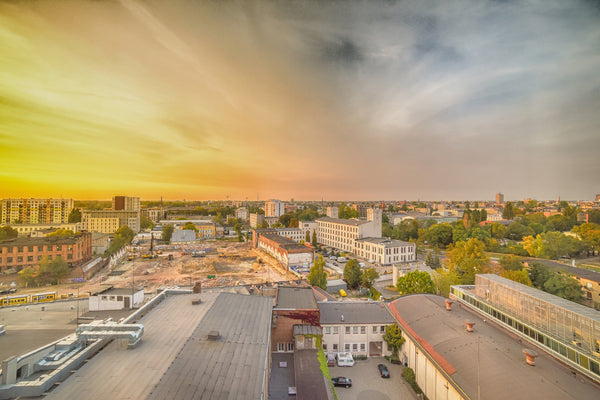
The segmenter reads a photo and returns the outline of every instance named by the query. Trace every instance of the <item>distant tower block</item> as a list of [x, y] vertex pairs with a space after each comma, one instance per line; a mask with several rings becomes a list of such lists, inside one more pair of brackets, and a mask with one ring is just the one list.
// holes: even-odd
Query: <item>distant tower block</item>
[[600, 194], [596, 194], [595, 200], [596, 202], [600, 202]]
[[503, 193], [500, 193], [500, 192], [496, 194], [496, 204], [504, 204], [504, 197]]

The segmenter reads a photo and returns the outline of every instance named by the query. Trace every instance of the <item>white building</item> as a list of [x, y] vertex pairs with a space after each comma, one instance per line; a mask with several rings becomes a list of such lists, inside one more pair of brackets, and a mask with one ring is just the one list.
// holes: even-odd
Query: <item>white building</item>
[[351, 352], [354, 357], [360, 355], [369, 357], [386, 355], [391, 354], [383, 340], [386, 326], [396, 322], [383, 303], [360, 301], [354, 301], [333, 302], [318, 302], [320, 313], [320, 323], [323, 330], [323, 349], [325, 353]]
[[318, 225], [317, 236], [318, 243], [348, 252], [354, 252], [355, 248], [354, 240], [367, 237], [376, 238], [381, 238], [382, 234], [382, 213], [380, 209], [369, 209], [367, 220], [351, 219], [343, 219], [328, 217], [321, 218], [316, 220]]
[[361, 238], [355, 240], [355, 246], [353, 253], [358, 256], [368, 260], [372, 260], [383, 265], [387, 265], [402, 262], [411, 262], [416, 260], [416, 245], [413, 243], [385, 238]]
[[309, 234], [312, 241], [312, 233], [318, 230], [318, 223], [315, 221], [299, 221], [298, 229], [299, 228], [302, 232], [302, 236], [305, 240], [306, 236], [306, 232], [309, 232]]
[[265, 216], [268, 217], [279, 217], [285, 213], [285, 203], [279, 200], [272, 199], [265, 203]]
[[326, 210], [326, 216], [332, 218], [339, 218], [339, 209], [338, 207], [334, 207], [328, 206]]
[[236, 218], [243, 221], [248, 221], [250, 216], [248, 209], [245, 207], [241, 207], [235, 210], [235, 218]]
[[257, 213], [251, 213], [249, 218], [250, 220], [250, 226], [253, 228], [259, 228], [263, 223], [264, 219], [264, 215]]
[[121, 310], [126, 309], [139, 308], [143, 302], [144, 298], [144, 290], [140, 289], [135, 292], [135, 294], [131, 288], [113, 288], [111, 287], [96, 293], [90, 294], [89, 301], [89, 311]]

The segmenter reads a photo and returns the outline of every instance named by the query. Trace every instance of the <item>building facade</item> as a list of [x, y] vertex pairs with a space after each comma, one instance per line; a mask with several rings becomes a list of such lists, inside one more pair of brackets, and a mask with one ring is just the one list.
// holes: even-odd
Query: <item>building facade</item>
[[134, 290], [130, 288], [114, 288], [110, 287], [102, 291], [94, 293], [89, 296], [89, 311], [121, 310], [139, 308], [143, 302], [144, 298], [144, 290]]
[[11, 228], [15, 229], [18, 233], [19, 237], [36, 235], [35, 232], [51, 229], [57, 230], [58, 229], [72, 230], [73, 232], [77, 232], [82, 230], [82, 223], [51, 223], [49, 224], [22, 224], [12, 225]]
[[294, 266], [307, 266], [311, 264], [314, 258], [314, 250], [310, 247], [303, 245], [297, 243], [291, 239], [274, 234], [263, 234], [258, 237], [258, 242], [257, 247], [268, 254], [272, 256], [282, 265], [287, 268]]
[[106, 233], [111, 234], [123, 226], [128, 226], [135, 233], [139, 232], [140, 228], [140, 211], [112, 210], [82, 210], [82, 219], [83, 229], [92, 232]]
[[15, 198], [11, 199], [2, 199], [2, 205], [1, 224], [51, 224], [68, 223], [68, 217], [73, 208], [73, 199], [36, 199]]
[[265, 203], [265, 216], [268, 217], [279, 217], [285, 213], [285, 203], [279, 200], [272, 199]]
[[112, 210], [136, 211], [140, 211], [140, 197], [117, 196], [112, 197]]
[[0, 270], [5, 271], [11, 269], [18, 271], [30, 267], [37, 267], [42, 258], [46, 257], [50, 260], [56, 259], [59, 255], [71, 266], [77, 266], [91, 259], [92, 255], [92, 235], [89, 233], [80, 233], [72, 236], [61, 236], [34, 238], [18, 238], [6, 240], [0, 243]]
[[355, 240], [366, 237], [377, 238], [381, 238], [382, 234], [382, 213], [380, 209], [368, 209], [368, 220], [350, 219], [343, 219], [327, 217], [321, 218], [316, 220], [318, 226], [317, 235], [317, 239], [319, 243], [347, 252], [354, 252], [355, 248]]
[[358, 301], [354, 302], [350, 301], [336, 302], [318, 302], [320, 313], [320, 321], [323, 332], [323, 349], [325, 353], [349, 352], [356, 356], [379, 356], [388, 355], [389, 351], [383, 337], [387, 325], [394, 324], [395, 320], [382, 303]]
[[162, 219], [164, 218], [164, 212], [162, 208], [142, 208], [140, 211], [141, 215], [146, 217], [155, 223], [157, 223]]
[[250, 216], [250, 214], [247, 208], [245, 207], [241, 207], [235, 210], [235, 218], [236, 218], [242, 221], [248, 221]]
[[416, 245], [413, 243], [385, 238], [361, 238], [355, 240], [354, 254], [368, 260], [372, 260], [383, 265], [387, 265], [404, 262], [412, 262], [416, 260]]
[[501, 193], [497, 193], [496, 196], [496, 204], [504, 204], [504, 195]]
[[274, 234], [291, 239], [295, 242], [298, 243], [305, 239], [302, 230], [298, 228], [267, 228], [263, 229], [253, 229], [252, 234], [253, 247], [257, 247], [258, 243], [258, 239], [260, 235], [269, 234]]
[[296, 348], [293, 330], [294, 326], [305, 325], [318, 327], [319, 323], [319, 310], [311, 287], [294, 287], [278, 286], [276, 295], [271, 327], [272, 347], [272, 352], [287, 353], [295, 352]]

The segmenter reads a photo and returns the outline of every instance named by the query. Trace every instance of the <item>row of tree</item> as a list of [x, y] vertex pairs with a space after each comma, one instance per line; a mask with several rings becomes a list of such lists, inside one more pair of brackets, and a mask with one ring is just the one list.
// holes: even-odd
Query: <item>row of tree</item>
[[[379, 277], [379, 273], [373, 268], [361, 268], [357, 260], [355, 259], [349, 259], [344, 268], [343, 277], [347, 284], [349, 289], [357, 289], [361, 287], [371, 289], [375, 280]], [[322, 255], [320, 253], [318, 257], [314, 262], [310, 270], [307, 278], [310, 284], [314, 286], [317, 286], [325, 290], [327, 287], [327, 274], [325, 271], [325, 261]]]
[[29, 267], [19, 271], [19, 279], [22, 285], [26, 287], [38, 286], [44, 286], [50, 284], [57, 284], [69, 275], [70, 271], [68, 263], [60, 256], [57, 257], [51, 260], [46, 256], [41, 260], [38, 268]]

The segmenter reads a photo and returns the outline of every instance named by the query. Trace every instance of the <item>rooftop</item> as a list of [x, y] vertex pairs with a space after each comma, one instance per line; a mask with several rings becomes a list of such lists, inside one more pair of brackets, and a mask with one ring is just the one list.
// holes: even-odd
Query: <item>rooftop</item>
[[[600, 392], [597, 387], [586, 380], [572, 374], [570, 369], [542, 351], [538, 351], [540, 357], [536, 359], [536, 366], [532, 367], [526, 364], [522, 349], [533, 346], [518, 339], [493, 323], [485, 323], [481, 316], [455, 304], [451, 312], [446, 311], [443, 297], [434, 295], [419, 294], [404, 296], [389, 304], [390, 311], [397, 316], [401, 327], [413, 337], [462, 389], [470, 398], [477, 398], [479, 386], [482, 399], [532, 398], [555, 399], [567, 399], [598, 398]], [[465, 327], [465, 319], [475, 322], [474, 333], [467, 333]]]
[[330, 301], [326, 302], [318, 302], [320, 313], [320, 320], [321, 324], [376, 324], [393, 324], [395, 320], [382, 303], [377, 302], [357, 301], [351, 301], [333, 302]]
[[35, 237], [31, 238], [27, 237], [19, 237], [5, 240], [0, 242], [0, 247], [25, 246], [32, 246], [50, 244], [74, 244], [78, 242], [83, 236], [83, 234], [79, 233], [74, 235], [68, 236]]
[[299, 400], [326, 399], [328, 398], [327, 388], [325, 384], [325, 379], [321, 371], [318, 359], [317, 350], [300, 350], [295, 352], [294, 357], [295, 382], [297, 390], [296, 398]]
[[367, 220], [351, 219], [344, 219], [328, 217], [323, 217], [316, 220], [318, 222], [327, 222], [340, 224], [356, 226], [362, 225], [368, 223], [372, 222]]
[[280, 286], [279, 285], [274, 309], [318, 309], [318, 307], [314, 296], [312, 287], [292, 287]]

